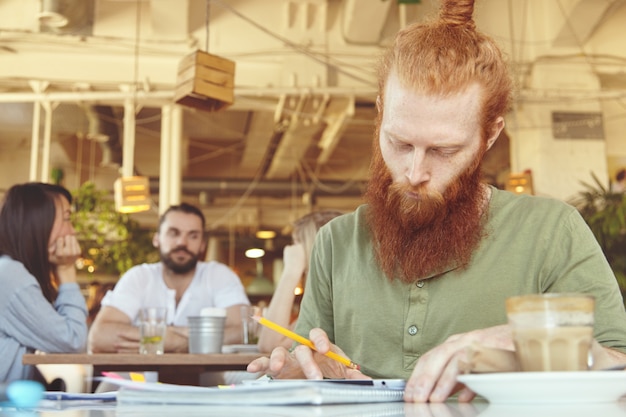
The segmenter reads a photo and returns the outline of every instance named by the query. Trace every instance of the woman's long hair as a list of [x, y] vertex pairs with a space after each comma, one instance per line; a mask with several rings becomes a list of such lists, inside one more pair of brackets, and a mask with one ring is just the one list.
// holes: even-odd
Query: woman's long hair
[[49, 260], [48, 245], [56, 214], [55, 199], [63, 196], [71, 203], [71, 194], [63, 187], [50, 184], [38, 183], [26, 183], [13, 186], [7, 192], [0, 213], [0, 255], [6, 255], [23, 264], [28, 271], [36, 278], [46, 299], [52, 303], [57, 295], [57, 289], [51, 277], [52, 266]]
[[294, 241], [302, 245], [306, 256], [306, 264], [308, 265], [311, 255], [316, 234], [321, 227], [334, 218], [343, 214], [341, 211], [328, 209], [329, 210], [321, 210], [312, 212], [300, 218], [293, 223], [293, 229], [292, 234]]

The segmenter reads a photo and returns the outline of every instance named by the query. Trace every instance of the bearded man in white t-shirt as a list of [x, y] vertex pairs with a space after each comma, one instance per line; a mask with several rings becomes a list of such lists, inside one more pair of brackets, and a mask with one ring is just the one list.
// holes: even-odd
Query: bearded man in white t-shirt
[[95, 319], [89, 333], [89, 350], [94, 353], [111, 352], [139, 352], [139, 335], [138, 320], [141, 307], [167, 307], [167, 327], [164, 348], [166, 352], [188, 352], [188, 339], [186, 335], [187, 317], [199, 315], [202, 308], [213, 307], [225, 308], [227, 313], [224, 338], [224, 344], [241, 343], [241, 326], [240, 307], [250, 303], [239, 277], [225, 265], [215, 261], [205, 262], [200, 260], [206, 249], [204, 213], [192, 205], [183, 203], [170, 207], [161, 217], [159, 227], [153, 238], [153, 243], [160, 252], [161, 262], [137, 265], [124, 274], [114, 288], [102, 299], [102, 307]]

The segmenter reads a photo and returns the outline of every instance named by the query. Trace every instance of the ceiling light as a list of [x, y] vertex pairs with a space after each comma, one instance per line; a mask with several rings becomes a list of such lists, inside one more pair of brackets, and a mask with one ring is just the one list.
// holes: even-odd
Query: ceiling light
[[245, 251], [245, 255], [246, 257], [254, 259], [259, 258], [264, 256], [265, 252], [263, 249], [259, 248], [252, 248]]
[[276, 232], [272, 230], [260, 230], [256, 232], [256, 237], [260, 239], [272, 239], [276, 236]]

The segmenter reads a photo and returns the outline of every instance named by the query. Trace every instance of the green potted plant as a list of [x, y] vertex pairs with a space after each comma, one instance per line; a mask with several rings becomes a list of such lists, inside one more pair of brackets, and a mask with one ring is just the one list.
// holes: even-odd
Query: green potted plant
[[73, 192], [75, 210], [74, 215], [74, 224], [79, 242], [83, 251], [83, 263], [88, 272], [95, 272], [118, 276], [136, 264], [146, 262], [158, 262], [159, 256], [152, 244], [152, 233], [140, 227], [140, 224], [128, 215], [116, 211], [114, 202], [107, 190], [98, 190], [93, 182], [84, 182], [81, 187]]
[[585, 188], [571, 202], [579, 211], [589, 226], [599, 243], [618, 281], [622, 294], [626, 294], [626, 194], [610, 192], [610, 187], [604, 187], [596, 176], [592, 173], [595, 184], [581, 183]]

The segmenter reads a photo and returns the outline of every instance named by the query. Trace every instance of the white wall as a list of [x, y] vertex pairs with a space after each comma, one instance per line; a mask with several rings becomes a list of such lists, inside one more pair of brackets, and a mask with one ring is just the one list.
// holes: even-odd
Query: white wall
[[[608, 182], [606, 152], [606, 140], [577, 138], [569, 139], [555, 139], [552, 132], [552, 112], [601, 112], [602, 108], [596, 94], [599, 88], [598, 79], [584, 62], [576, 61], [570, 65], [536, 64], [527, 80], [525, 98], [519, 101], [514, 114], [510, 117], [512, 128], [512, 172], [519, 172], [531, 168], [533, 175], [533, 181], [536, 194], [568, 200], [582, 189], [579, 181], [592, 182], [591, 171], [605, 184]], [[548, 91], [552, 92], [553, 98], [537, 97]]]

